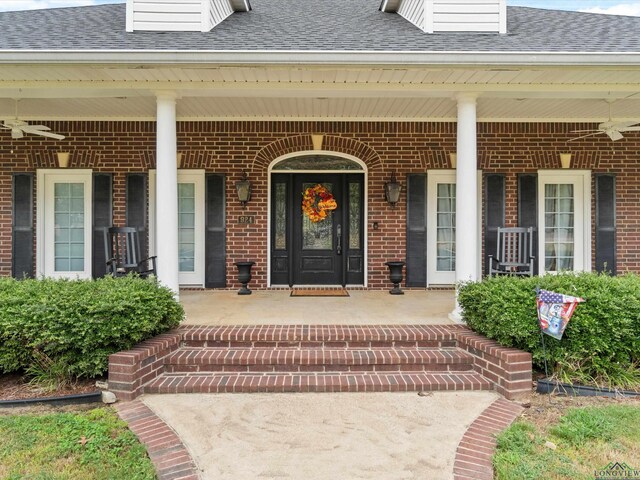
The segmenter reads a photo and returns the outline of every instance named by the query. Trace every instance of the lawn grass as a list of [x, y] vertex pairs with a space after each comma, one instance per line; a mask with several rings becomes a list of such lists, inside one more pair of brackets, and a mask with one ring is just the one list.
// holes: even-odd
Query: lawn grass
[[10, 480], [24, 479], [35, 480], [111, 480], [115, 479], [138, 480], [151, 480], [157, 477], [145, 449], [110, 408], [98, 408], [85, 412], [0, 416], [0, 478]]
[[[614, 406], [578, 408], [571, 409], [555, 424], [538, 427], [525, 421], [519, 421], [500, 434], [497, 440], [498, 445], [493, 461], [497, 480], [535, 480], [539, 479], [552, 480], [557, 479], [594, 480], [596, 470], [601, 471], [611, 462], [620, 462], [640, 471], [640, 406], [630, 405], [616, 405]], [[550, 441], [558, 447], [554, 450], [544, 444]]]

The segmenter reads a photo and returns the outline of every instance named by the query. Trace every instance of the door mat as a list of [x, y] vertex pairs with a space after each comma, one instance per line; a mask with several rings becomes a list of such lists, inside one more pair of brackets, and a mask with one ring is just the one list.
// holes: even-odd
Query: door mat
[[292, 289], [290, 296], [293, 297], [349, 297], [348, 291], [344, 289]]

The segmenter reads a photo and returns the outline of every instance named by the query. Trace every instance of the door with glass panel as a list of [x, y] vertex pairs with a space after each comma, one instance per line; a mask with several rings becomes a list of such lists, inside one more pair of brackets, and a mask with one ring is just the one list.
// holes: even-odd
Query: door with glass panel
[[180, 285], [195, 285], [200, 286], [204, 284], [204, 175], [200, 173], [179, 172], [178, 177], [178, 234], [179, 278]]
[[91, 221], [92, 178], [90, 170], [79, 170], [62, 173], [38, 171], [38, 236], [37, 269], [39, 275], [62, 278], [91, 278]]
[[541, 272], [581, 271], [590, 269], [590, 230], [589, 226], [590, 218], [590, 202], [585, 202], [585, 191], [590, 191], [590, 173], [578, 174], [572, 172], [563, 172], [557, 171], [539, 172], [538, 209], [540, 230], [539, 247], [540, 268]]
[[455, 172], [441, 171], [430, 171], [427, 175], [427, 278], [428, 284], [455, 284], [456, 252], [456, 243], [455, 239], [456, 227], [456, 181]]
[[363, 285], [364, 278], [364, 174], [315, 173], [272, 174], [271, 275], [271, 284], [306, 285]]
[[[205, 215], [204, 210], [205, 178], [204, 170], [179, 170], [178, 175], [178, 250], [179, 272], [179, 285], [204, 286], [205, 261], [204, 230]], [[152, 255], [156, 250], [156, 236], [162, 232], [156, 232], [155, 210], [156, 196], [162, 192], [157, 192], [155, 187], [156, 179], [155, 171], [150, 172], [150, 202], [149, 206], [150, 244]]]

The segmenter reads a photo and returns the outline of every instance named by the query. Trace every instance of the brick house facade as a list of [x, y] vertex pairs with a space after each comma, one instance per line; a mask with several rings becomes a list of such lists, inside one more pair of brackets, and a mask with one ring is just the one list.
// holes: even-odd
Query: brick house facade
[[[177, 292], [181, 286], [237, 288], [234, 261], [255, 260], [252, 286], [263, 289], [276, 285], [331, 284], [373, 289], [388, 288], [387, 260], [407, 261], [406, 284], [413, 289], [482, 278], [498, 226], [535, 228], [537, 271], [583, 270], [638, 271], [637, 167], [640, 143], [640, 51], [638, 18], [510, 7], [502, 0], [460, 8], [451, 0], [438, 0], [437, 15], [422, 1], [383, 2], [378, 9], [367, 0], [291, 2], [208, 0], [184, 22], [174, 22], [182, 2], [162, 1], [150, 15], [144, 2], [129, 0], [124, 4], [0, 14], [0, 29], [6, 36], [0, 55], [0, 167], [0, 275], [101, 276], [105, 271], [101, 232], [109, 226], [137, 226], [150, 252], [158, 255], [158, 279]], [[299, 196], [311, 185], [324, 183], [335, 186], [339, 204], [330, 222], [308, 227]], [[395, 207], [385, 197], [385, 185], [395, 176], [403, 189]], [[237, 199], [236, 186], [246, 173], [253, 195], [245, 206]], [[303, 157], [308, 166], [275, 171], [292, 157]], [[20, 33], [30, 26], [41, 34], [26, 37]], [[330, 159], [334, 169], [322, 169], [322, 159]], [[58, 140], [41, 137], [54, 132], [65, 137]]]
[[[389, 287], [386, 261], [406, 258], [406, 175], [431, 172], [451, 168], [451, 154], [456, 150], [456, 128], [453, 122], [266, 122], [179, 122], [177, 129], [178, 152], [181, 156], [181, 170], [203, 169], [208, 173], [217, 173], [226, 175], [226, 283], [229, 288], [238, 288], [233, 261], [250, 259], [255, 261], [253, 285], [257, 288], [268, 287], [268, 244], [267, 229], [269, 205], [267, 201], [268, 165], [285, 154], [314, 152], [312, 135], [323, 135], [322, 151], [351, 155], [362, 159], [368, 168], [367, 243], [368, 248], [367, 285], [371, 290]], [[518, 226], [518, 174], [535, 174], [542, 169], [560, 169], [559, 153], [572, 153], [574, 169], [589, 170], [591, 176], [601, 173], [614, 174], [616, 181], [617, 272], [640, 271], [638, 259], [640, 219], [635, 212], [638, 199], [637, 167], [640, 162], [640, 135], [630, 135], [622, 142], [612, 145], [599, 139], [566, 145], [572, 130], [583, 128], [581, 124], [527, 123], [478, 123], [478, 170], [484, 174], [505, 174], [505, 226]], [[151, 122], [88, 122], [50, 122], [53, 130], [68, 132], [65, 148], [71, 152], [69, 169], [89, 169], [93, 172], [112, 174], [113, 225], [125, 225], [126, 174], [131, 173], [146, 173], [155, 168], [155, 124]], [[0, 145], [2, 172], [0, 179], [1, 224], [0, 275], [12, 275], [12, 183], [14, 173], [34, 173], [39, 169], [57, 168], [56, 144], [47, 139], [32, 139], [29, 144], [5, 138]], [[396, 208], [391, 208], [384, 198], [384, 185], [392, 172], [396, 173], [403, 187], [401, 199]], [[252, 197], [245, 210], [237, 200], [234, 185], [246, 171], [252, 183]], [[236, 221], [239, 215], [255, 215], [255, 224], [241, 224]], [[595, 185], [590, 196], [593, 225], [595, 221]], [[593, 260], [591, 268], [595, 268], [595, 229], [592, 229]], [[371, 227], [375, 221], [379, 227], [375, 230]], [[483, 251], [483, 260], [489, 252]]]

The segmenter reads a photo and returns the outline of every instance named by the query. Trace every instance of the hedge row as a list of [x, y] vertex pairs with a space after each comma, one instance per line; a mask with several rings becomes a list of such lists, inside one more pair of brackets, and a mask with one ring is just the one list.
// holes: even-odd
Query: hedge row
[[640, 277], [636, 275], [613, 277], [592, 273], [549, 275], [543, 277], [519, 278], [505, 276], [488, 278], [480, 282], [467, 283], [460, 286], [458, 301], [463, 309], [463, 315], [470, 328], [504, 345], [518, 348], [532, 353], [534, 366], [543, 369], [543, 353], [536, 309], [536, 287], [556, 292], [585, 298], [588, 302], [579, 304], [567, 327], [562, 340], [557, 340], [549, 336], [545, 336], [547, 355], [554, 374], [562, 380], [580, 383], [592, 383], [627, 388], [640, 388]]
[[130, 348], [142, 341], [177, 326], [184, 317], [182, 306], [174, 299], [171, 291], [151, 281], [133, 277], [117, 278], [107, 277], [92, 281], [43, 279], [39, 280], [0, 278], [0, 371], [7, 373], [26, 369], [32, 364], [34, 351], [42, 352], [53, 360], [65, 363], [72, 375], [91, 378], [107, 372], [109, 354]]

